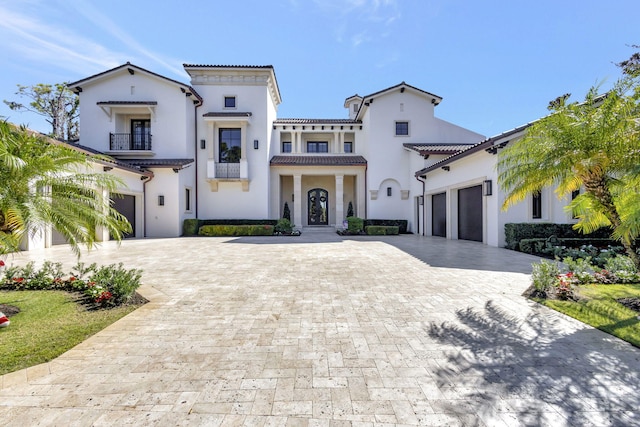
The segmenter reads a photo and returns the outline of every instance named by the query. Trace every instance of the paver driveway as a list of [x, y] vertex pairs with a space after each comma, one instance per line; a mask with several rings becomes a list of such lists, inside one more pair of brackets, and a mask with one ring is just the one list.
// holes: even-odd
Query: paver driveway
[[[3, 425], [299, 425], [322, 426], [345, 425], [638, 425], [640, 351], [621, 341], [521, 298], [534, 257], [473, 243], [415, 236], [343, 239], [333, 234], [310, 234], [295, 238], [203, 238], [126, 241], [120, 248], [110, 242], [83, 258], [84, 262], [120, 263], [144, 269], [142, 291], [153, 301], [48, 364], [1, 377], [0, 418]], [[76, 261], [65, 246], [22, 255], [16, 262], [50, 259], [72, 264]]]

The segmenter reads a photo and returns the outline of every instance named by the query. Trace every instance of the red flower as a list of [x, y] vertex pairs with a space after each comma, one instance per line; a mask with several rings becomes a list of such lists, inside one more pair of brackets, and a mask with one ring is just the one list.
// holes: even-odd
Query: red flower
[[0, 267], [4, 267], [5, 266], [5, 262], [2, 260], [0, 260]]
[[70, 281], [72, 282], [76, 280], [76, 277], [72, 276], [69, 278], [69, 282]]
[[14, 278], [12, 279], [16, 282], [20, 282], [19, 283], [24, 281], [24, 278], [20, 277], [18, 278]]

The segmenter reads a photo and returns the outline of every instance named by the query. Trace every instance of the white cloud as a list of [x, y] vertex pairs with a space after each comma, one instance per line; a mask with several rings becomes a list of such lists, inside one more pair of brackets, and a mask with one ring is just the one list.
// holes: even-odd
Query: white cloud
[[23, 57], [32, 61], [69, 70], [92, 73], [100, 69], [110, 68], [118, 64], [117, 58], [122, 55], [110, 51], [102, 46], [77, 34], [71, 32], [64, 28], [52, 25], [35, 17], [28, 16], [0, 6], [0, 14], [3, 18], [0, 22], [0, 36], [4, 48], [12, 51], [13, 57]]

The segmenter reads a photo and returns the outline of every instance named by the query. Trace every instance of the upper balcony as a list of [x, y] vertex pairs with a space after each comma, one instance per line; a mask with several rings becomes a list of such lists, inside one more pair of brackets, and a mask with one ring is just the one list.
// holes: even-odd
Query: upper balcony
[[137, 133], [133, 134], [129, 133], [109, 133], [109, 149], [108, 154], [118, 157], [150, 157], [156, 155], [152, 150], [152, 135], [149, 133]]

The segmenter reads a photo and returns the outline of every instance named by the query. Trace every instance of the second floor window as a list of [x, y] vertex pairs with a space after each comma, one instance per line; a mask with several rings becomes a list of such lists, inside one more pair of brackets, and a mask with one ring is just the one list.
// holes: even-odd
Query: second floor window
[[291, 153], [292, 151], [292, 146], [291, 142], [282, 142], [282, 152], [285, 153]]
[[241, 156], [241, 129], [237, 128], [223, 128], [219, 130], [219, 163], [239, 163]]
[[409, 123], [406, 121], [397, 121], [395, 124], [396, 128], [395, 131], [395, 135], [398, 136], [408, 136], [409, 134]]
[[310, 153], [327, 153], [328, 151], [328, 142], [326, 141], [308, 141], [307, 144], [307, 152]]
[[225, 96], [224, 99], [224, 107], [227, 108], [236, 108], [236, 97], [234, 96]]
[[353, 151], [353, 147], [352, 142], [344, 142], [344, 152], [347, 153], [352, 153]]

